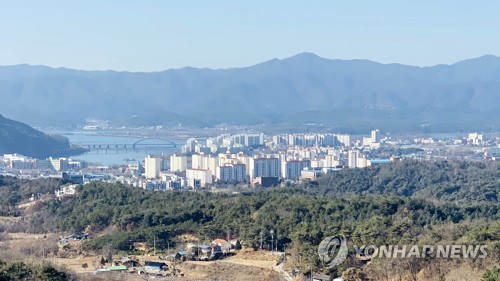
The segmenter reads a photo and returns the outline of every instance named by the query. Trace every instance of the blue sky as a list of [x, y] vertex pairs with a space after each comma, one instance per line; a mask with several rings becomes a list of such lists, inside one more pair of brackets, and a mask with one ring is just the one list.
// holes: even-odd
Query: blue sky
[[285, 0], [267, 1], [224, 1], [220, 0], [202, 1], [183, 0], [177, 1], [160, 0], [156, 1], [98, 0], [24, 0], [8, 1], [0, 0], [0, 66], [25, 63], [92, 70], [105, 70], [154, 71], [186, 66], [220, 68], [248, 66], [274, 58], [284, 58], [302, 52], [313, 52], [325, 58], [355, 59], [363, 58], [385, 63], [395, 62], [422, 66], [453, 62], [486, 54], [500, 55], [500, 1], [461, 1], [457, 0], [411, 1], [335, 1], [331, 0], [303, 1]]

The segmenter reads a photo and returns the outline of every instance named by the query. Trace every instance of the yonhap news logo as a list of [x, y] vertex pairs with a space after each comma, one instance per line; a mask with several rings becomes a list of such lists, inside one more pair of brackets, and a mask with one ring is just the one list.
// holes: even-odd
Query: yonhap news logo
[[[363, 245], [361, 246], [353, 245], [355, 258], [377, 258], [381, 259], [385, 258], [389, 259], [402, 258], [419, 258], [423, 259], [427, 258], [436, 259], [475, 259], [477, 258], [482, 259], [488, 256], [488, 245], [459, 245], [455, 244], [453, 245], [383, 245], [379, 246], [373, 245]], [[329, 236], [322, 240], [318, 248], [319, 259], [326, 264], [329, 268], [342, 264], [347, 258], [349, 252], [345, 236], [340, 235]]]
[[322, 240], [318, 248], [318, 253], [320, 260], [328, 264], [329, 267], [333, 267], [342, 263], [346, 260], [348, 253], [348, 249], [346, 239], [343, 235], [338, 235], [336, 236], [329, 236]]

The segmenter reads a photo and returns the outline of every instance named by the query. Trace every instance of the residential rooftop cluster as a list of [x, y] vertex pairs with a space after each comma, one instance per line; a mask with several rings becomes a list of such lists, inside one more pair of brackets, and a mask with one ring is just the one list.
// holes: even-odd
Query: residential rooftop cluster
[[[190, 138], [182, 148], [182, 153], [168, 156], [157, 156], [149, 155], [145, 158], [143, 167], [138, 167], [136, 175], [141, 179], [139, 183], [133, 178], [123, 179], [124, 183], [131, 184], [148, 189], [165, 190], [187, 188], [204, 188], [237, 184], [267, 187], [289, 182], [294, 183], [303, 180], [313, 180], [326, 174], [335, 172], [345, 168], [363, 168], [374, 165], [386, 164], [408, 158], [423, 160], [442, 158], [498, 159], [498, 139], [487, 141], [481, 134], [473, 133], [466, 138], [451, 139], [445, 138], [428, 138], [398, 139], [387, 136], [382, 136], [379, 130], [373, 130], [369, 136], [354, 138], [347, 134], [283, 134], [268, 136], [261, 134], [226, 134], [211, 138], [200, 139]], [[379, 153], [385, 150], [389, 151], [396, 147], [412, 153], [395, 155]]]

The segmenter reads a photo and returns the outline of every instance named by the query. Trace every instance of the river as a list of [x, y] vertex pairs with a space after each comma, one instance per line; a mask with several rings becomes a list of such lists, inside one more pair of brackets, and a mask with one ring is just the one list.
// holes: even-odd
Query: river
[[[180, 150], [181, 146], [185, 144], [185, 140], [174, 140], [172, 141], [177, 144], [177, 148], [151, 148], [147, 150], [141, 150], [135, 151], [131, 149], [126, 150], [122, 149], [118, 150], [114, 149], [104, 150], [92, 150], [83, 154], [70, 156], [72, 159], [85, 161], [91, 163], [99, 163], [106, 166], [117, 164], [121, 165], [134, 163], [135, 164], [139, 161], [143, 161], [148, 154], [161, 155], [159, 154], [170, 155]], [[72, 145], [83, 143], [88, 144], [132, 144], [144, 138], [136, 137], [115, 136], [105, 135], [101, 135], [85, 132], [65, 132], [61, 134], [68, 138]]]

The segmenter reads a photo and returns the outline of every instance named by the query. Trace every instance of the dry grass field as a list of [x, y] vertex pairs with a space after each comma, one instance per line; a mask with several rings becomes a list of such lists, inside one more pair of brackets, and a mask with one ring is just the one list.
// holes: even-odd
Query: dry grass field
[[[115, 273], [93, 274], [100, 266], [101, 255], [86, 256], [78, 252], [80, 242], [72, 242], [70, 249], [64, 249], [56, 242], [61, 238], [56, 234], [49, 234], [45, 235], [20, 233], [2, 233], [0, 241], [0, 259], [9, 260], [23, 260], [33, 263], [42, 263], [46, 261], [65, 268], [70, 271], [76, 273], [80, 280], [146, 280], [137, 274]], [[276, 257], [265, 252], [241, 251], [236, 255], [219, 261], [189, 261], [175, 265], [181, 272], [183, 276], [176, 277], [174, 280], [192, 281], [197, 280], [217, 280], [221, 281], [240, 280], [245, 281], [280, 280], [278, 273], [274, 271], [273, 267], [276, 263]], [[146, 256], [138, 256], [139, 261], [143, 263], [149, 260], [158, 260], [154, 257]], [[162, 278], [167, 281], [173, 278]]]

